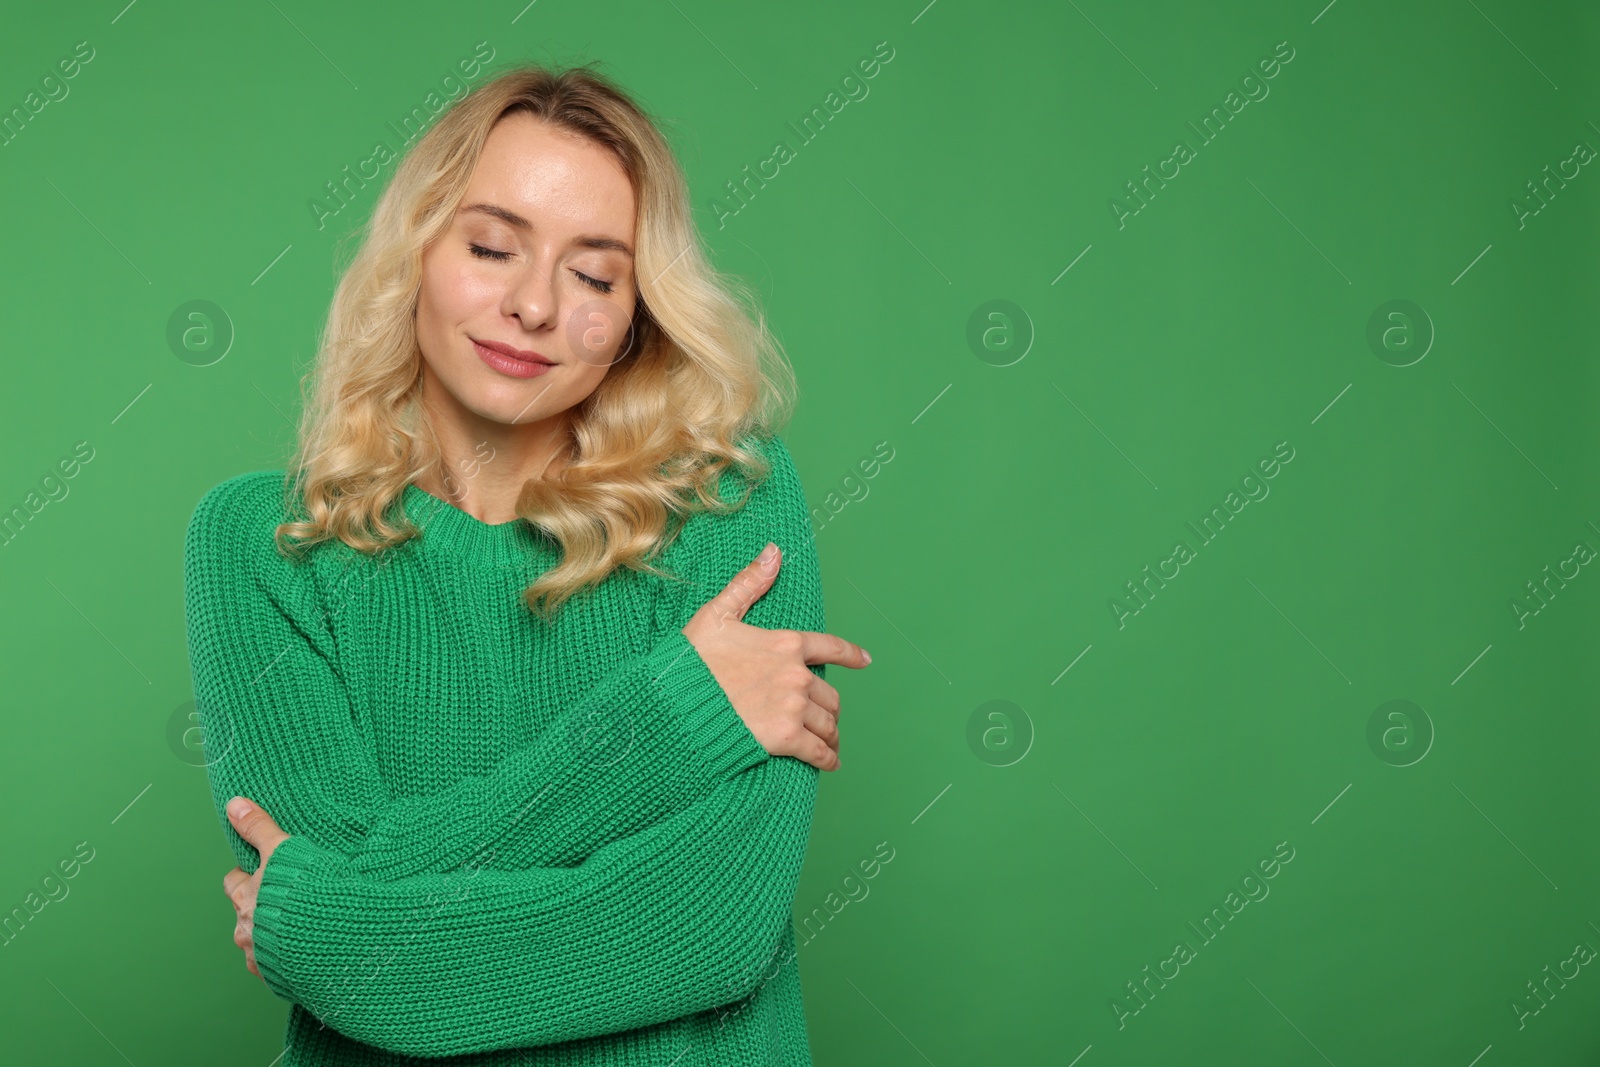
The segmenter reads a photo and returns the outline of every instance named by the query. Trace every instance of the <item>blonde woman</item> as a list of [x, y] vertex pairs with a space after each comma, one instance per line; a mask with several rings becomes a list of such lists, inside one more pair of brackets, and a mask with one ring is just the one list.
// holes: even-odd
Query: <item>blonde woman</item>
[[522, 68], [495, 78], [461, 99], [401, 160], [335, 293], [290, 468], [235, 476], [204, 494], [187, 528], [185, 590], [190, 653], [214, 799], [239, 865], [224, 878], [248, 968], [291, 1005], [282, 1066], [411, 1063], [415, 1057], [469, 1056], [471, 1064], [809, 1064], [791, 911], [809, 833], [818, 770], [838, 769], [840, 694], [824, 680], [824, 664], [865, 667], [866, 651], [827, 632], [805, 497], [779, 430], [792, 404], [793, 375], [743, 291], [709, 267], [693, 225], [683, 177], [657, 126], [619, 88], [593, 70]]

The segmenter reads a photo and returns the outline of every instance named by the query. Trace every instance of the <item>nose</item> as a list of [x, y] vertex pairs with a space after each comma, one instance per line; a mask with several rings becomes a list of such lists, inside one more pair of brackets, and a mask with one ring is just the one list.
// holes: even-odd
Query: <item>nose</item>
[[502, 304], [502, 313], [518, 318], [526, 331], [533, 332], [548, 324], [556, 313], [556, 297], [549, 267], [543, 263], [530, 260], [524, 269], [513, 276], [509, 282]]

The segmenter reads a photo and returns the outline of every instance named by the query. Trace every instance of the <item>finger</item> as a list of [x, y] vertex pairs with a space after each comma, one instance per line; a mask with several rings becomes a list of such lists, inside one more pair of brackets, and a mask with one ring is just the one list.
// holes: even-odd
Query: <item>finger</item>
[[841, 703], [839, 694], [837, 689], [813, 673], [805, 691], [807, 698], [837, 718], [841, 710]]
[[833, 634], [805, 631], [799, 631], [802, 635], [802, 654], [807, 664], [830, 663], [857, 669], [867, 666], [871, 661], [865, 649]]
[[725, 588], [709, 601], [706, 605], [718, 619], [731, 618], [741, 621], [748, 610], [771, 586], [781, 566], [781, 551], [769, 541], [766, 551], [773, 552], [770, 567], [762, 562], [759, 556], [733, 576]]
[[[807, 752], [801, 757], [808, 763], [824, 771], [838, 770], [842, 764], [835, 746], [831, 744], [815, 731], [808, 729], [805, 736], [808, 740], [806, 746]], [[836, 731], [831, 731], [836, 739]], [[827, 715], [818, 709], [820, 714]]]
[[261, 825], [261, 818], [265, 813], [245, 797], [236, 796], [226, 804], [226, 813], [230, 823], [242, 838], [253, 845], [257, 844], [253, 836], [257, 827]]
[[243, 797], [234, 797], [226, 807], [230, 821], [241, 837], [260, 851], [274, 847], [287, 836], [265, 810]]
[[247, 881], [251, 877], [236, 866], [225, 875], [223, 881], [225, 891], [231, 898], [237, 887]]
[[823, 741], [832, 752], [837, 753], [839, 745], [839, 734], [836, 715], [815, 703], [807, 704], [803, 718], [804, 725], [808, 731]]

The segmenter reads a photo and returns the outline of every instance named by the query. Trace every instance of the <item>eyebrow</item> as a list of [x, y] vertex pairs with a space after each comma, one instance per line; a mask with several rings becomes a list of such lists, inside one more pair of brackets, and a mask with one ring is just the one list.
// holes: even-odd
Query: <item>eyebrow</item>
[[[532, 230], [533, 226], [531, 222], [522, 216], [500, 206], [486, 203], [475, 203], [461, 208], [461, 212], [474, 212], [497, 218], [519, 229]], [[589, 235], [581, 235], [574, 240], [578, 245], [599, 250], [620, 252], [631, 258], [635, 257], [633, 251], [625, 242], [608, 237]]]

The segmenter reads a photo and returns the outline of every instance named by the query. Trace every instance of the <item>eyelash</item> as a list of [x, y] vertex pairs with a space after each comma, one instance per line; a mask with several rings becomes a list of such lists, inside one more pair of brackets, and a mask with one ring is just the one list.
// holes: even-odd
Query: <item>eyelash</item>
[[[470, 253], [479, 258], [497, 261], [504, 261], [511, 258], [511, 253], [490, 249], [474, 244], [469, 244]], [[579, 278], [581, 282], [600, 292], [610, 294], [613, 290], [613, 284], [592, 278], [579, 272], [572, 272]]]

